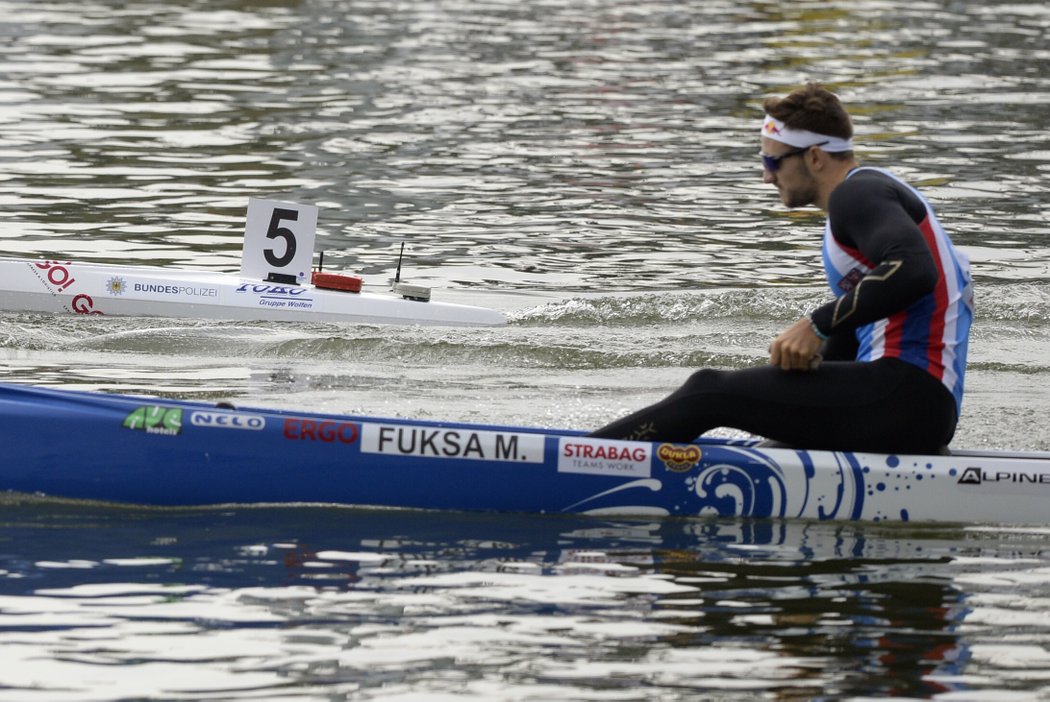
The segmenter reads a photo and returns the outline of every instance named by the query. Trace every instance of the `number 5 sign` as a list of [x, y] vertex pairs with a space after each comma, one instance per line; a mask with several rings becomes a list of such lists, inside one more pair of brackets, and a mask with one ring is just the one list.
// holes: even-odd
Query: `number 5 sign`
[[241, 276], [265, 281], [271, 273], [294, 277], [297, 282], [303, 282], [308, 276], [312, 263], [318, 210], [315, 206], [253, 198], [249, 200], [241, 265]]

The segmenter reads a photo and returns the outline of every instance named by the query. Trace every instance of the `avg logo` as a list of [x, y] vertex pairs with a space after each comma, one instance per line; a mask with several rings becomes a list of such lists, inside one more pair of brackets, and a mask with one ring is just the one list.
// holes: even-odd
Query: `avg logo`
[[182, 409], [157, 406], [142, 406], [137, 408], [126, 417], [123, 422], [124, 428], [155, 434], [174, 436], [180, 433], [182, 426]]

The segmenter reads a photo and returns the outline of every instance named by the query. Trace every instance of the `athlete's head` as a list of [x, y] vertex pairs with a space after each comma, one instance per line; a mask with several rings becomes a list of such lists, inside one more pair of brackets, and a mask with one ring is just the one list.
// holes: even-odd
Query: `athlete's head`
[[853, 127], [849, 116], [836, 95], [814, 82], [793, 91], [785, 97], [768, 97], [762, 105], [766, 114], [778, 120], [792, 130], [805, 131], [849, 141], [853, 135]]
[[782, 202], [789, 207], [798, 207], [810, 204], [826, 205], [826, 198], [838, 168], [830, 168], [832, 163], [853, 164], [852, 141], [853, 130], [849, 116], [836, 96], [818, 84], [809, 84], [783, 97], [769, 97], [762, 104], [766, 114], [762, 127], [763, 180], [777, 187]]

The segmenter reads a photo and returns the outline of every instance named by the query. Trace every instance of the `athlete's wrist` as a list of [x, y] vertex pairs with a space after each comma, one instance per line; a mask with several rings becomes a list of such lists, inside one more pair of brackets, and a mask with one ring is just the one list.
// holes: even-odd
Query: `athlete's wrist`
[[814, 335], [821, 341], [827, 341], [829, 335], [820, 330], [815, 321], [810, 316], [809, 321], [810, 328]]

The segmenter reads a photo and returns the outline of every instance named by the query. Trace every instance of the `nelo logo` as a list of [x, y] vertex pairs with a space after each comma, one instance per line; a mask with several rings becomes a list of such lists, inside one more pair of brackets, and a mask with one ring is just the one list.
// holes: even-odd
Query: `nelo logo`
[[342, 422], [327, 420], [320, 421], [307, 419], [293, 418], [286, 418], [284, 422], [284, 435], [285, 439], [318, 441], [329, 443], [339, 442], [345, 444], [351, 444], [357, 442], [359, 437], [359, 426], [350, 422]]
[[240, 429], [257, 431], [264, 429], [266, 422], [264, 417], [258, 415], [222, 412], [194, 411], [190, 417], [190, 422], [193, 426], [204, 427]]

